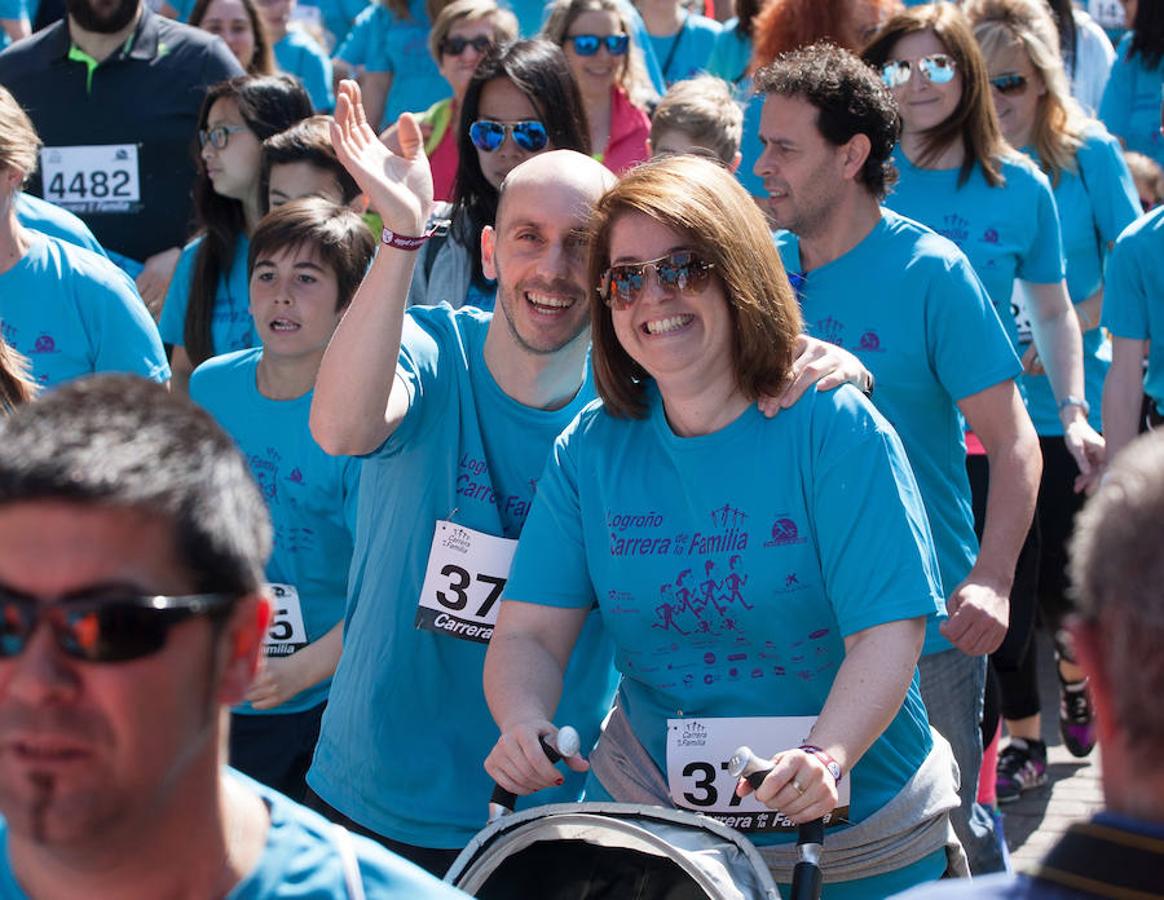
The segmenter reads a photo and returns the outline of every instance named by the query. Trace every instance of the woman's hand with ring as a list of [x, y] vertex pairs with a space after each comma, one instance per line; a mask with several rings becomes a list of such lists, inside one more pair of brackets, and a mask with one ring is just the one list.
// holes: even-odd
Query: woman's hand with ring
[[[758, 801], [780, 813], [798, 825], [824, 816], [836, 808], [838, 800], [837, 784], [823, 762], [814, 755], [796, 749], [786, 751], [773, 757], [774, 766], [755, 793]], [[736, 790], [739, 796], [745, 796], [753, 791], [745, 779], [741, 779]]]

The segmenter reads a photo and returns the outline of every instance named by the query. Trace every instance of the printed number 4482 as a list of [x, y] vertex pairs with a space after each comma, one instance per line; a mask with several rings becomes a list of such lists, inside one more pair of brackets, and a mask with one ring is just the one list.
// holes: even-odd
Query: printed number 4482
[[[441, 570], [441, 574], [449, 579], [448, 591], [436, 590], [436, 596], [441, 605], [455, 611], [464, 610], [470, 600], [466, 591], [475, 578], [467, 570], [454, 564], [447, 564]], [[476, 581], [490, 586], [487, 597], [473, 615], [477, 618], [485, 618], [500, 597], [506, 583], [505, 578], [476, 573], [475, 577]]]

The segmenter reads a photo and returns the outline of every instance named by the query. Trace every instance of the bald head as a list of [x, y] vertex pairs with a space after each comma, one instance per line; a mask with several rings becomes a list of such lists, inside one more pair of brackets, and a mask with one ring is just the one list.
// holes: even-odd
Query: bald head
[[496, 227], [502, 231], [504, 219], [510, 207], [524, 206], [527, 202], [538, 203], [553, 195], [564, 201], [559, 208], [572, 208], [574, 218], [585, 218], [598, 199], [616, 183], [616, 177], [603, 165], [590, 157], [572, 150], [556, 150], [534, 156], [514, 168], [500, 185]]

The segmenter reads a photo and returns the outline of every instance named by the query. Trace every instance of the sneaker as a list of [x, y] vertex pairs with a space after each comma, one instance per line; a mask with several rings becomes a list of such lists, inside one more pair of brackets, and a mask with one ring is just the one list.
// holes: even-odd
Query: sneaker
[[996, 794], [999, 803], [1011, 802], [1020, 798], [1023, 793], [1044, 784], [1047, 780], [1046, 767], [1046, 748], [1043, 742], [1028, 741], [1020, 738], [1012, 738], [1008, 746], [1000, 751], [997, 768]]
[[1096, 742], [1096, 738], [1091, 706], [1087, 689], [1087, 679], [1077, 682], [1061, 682], [1059, 722], [1060, 733], [1065, 746], [1072, 755], [1078, 758], [1088, 757]]

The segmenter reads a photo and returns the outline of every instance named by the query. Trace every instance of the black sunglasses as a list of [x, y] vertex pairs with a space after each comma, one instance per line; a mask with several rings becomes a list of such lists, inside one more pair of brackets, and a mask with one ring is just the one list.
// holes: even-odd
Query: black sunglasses
[[12, 658], [23, 652], [41, 621], [46, 619], [60, 652], [74, 659], [95, 663], [130, 661], [151, 655], [164, 647], [170, 631], [175, 625], [197, 616], [217, 616], [229, 611], [237, 599], [235, 594], [199, 594], [183, 596], [139, 596], [135, 595], [84, 597], [47, 601], [15, 594], [0, 588], [0, 658]]
[[603, 275], [597, 290], [600, 297], [607, 305], [621, 309], [631, 306], [639, 297], [644, 287], [648, 270], [654, 270], [658, 282], [665, 287], [694, 292], [701, 290], [706, 284], [714, 265], [690, 250], [678, 250], [656, 259], [633, 263], [614, 265], [608, 268]]
[[1025, 93], [1029, 80], [1024, 76], [1016, 73], [1008, 73], [989, 79], [991, 86], [1000, 94], [1004, 96], [1013, 96]]
[[487, 52], [493, 47], [494, 43], [490, 37], [482, 35], [470, 39], [458, 36], [444, 39], [440, 47], [441, 53], [445, 55], [459, 56], [469, 47], [474, 48], [478, 53], [483, 54]]

